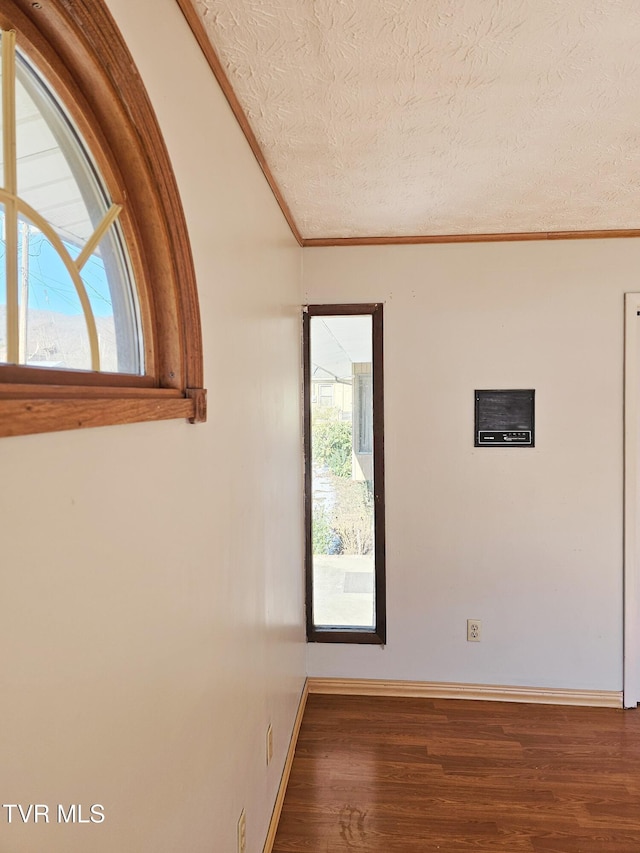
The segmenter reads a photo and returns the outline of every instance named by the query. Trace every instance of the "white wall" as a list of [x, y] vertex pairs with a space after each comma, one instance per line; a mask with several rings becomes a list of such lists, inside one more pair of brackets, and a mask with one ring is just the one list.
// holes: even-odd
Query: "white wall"
[[[308, 646], [308, 675], [442, 681], [620, 691], [622, 684], [622, 530], [623, 292], [639, 289], [640, 240], [603, 240], [591, 241], [305, 249], [304, 260], [305, 302], [385, 302], [385, 371], [388, 642], [387, 648], [318, 644]], [[482, 388], [534, 388], [536, 392], [536, 449], [473, 449], [473, 391]], [[466, 618], [483, 620], [482, 642], [466, 643]]]
[[[209, 402], [209, 423], [164, 422], [1, 440], [0, 523], [2, 548], [0, 785], [3, 803], [104, 804], [106, 819], [101, 825], [6, 824], [6, 810], [0, 810], [0, 850], [15, 853], [45, 849], [49, 853], [208, 853], [235, 850], [236, 821], [243, 806], [247, 813], [248, 853], [261, 851], [304, 678], [299, 322], [301, 254], [174, 0], [110, 0], [109, 4], [130, 47], [157, 112], [177, 176], [188, 221], [198, 278]], [[267, 723], [274, 723], [275, 761], [264, 766]]]

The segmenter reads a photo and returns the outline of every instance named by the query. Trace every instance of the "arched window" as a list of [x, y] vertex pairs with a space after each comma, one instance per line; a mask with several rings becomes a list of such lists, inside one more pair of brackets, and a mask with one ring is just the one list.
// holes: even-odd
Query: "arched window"
[[101, 0], [77, 0], [72, 4], [46, 4], [9, 0], [0, 11], [1, 92], [0, 257], [0, 436], [174, 417], [204, 420], [206, 395], [202, 387], [201, 339], [195, 279], [182, 208], [164, 144], [147, 97], [120, 34]]

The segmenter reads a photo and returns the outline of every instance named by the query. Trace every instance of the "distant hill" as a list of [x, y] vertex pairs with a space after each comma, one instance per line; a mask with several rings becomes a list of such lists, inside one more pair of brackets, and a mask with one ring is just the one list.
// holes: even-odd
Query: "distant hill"
[[[91, 369], [89, 341], [83, 315], [71, 315], [41, 310], [31, 310], [28, 317], [27, 342], [27, 364], [35, 366], [44, 366], [79, 369]], [[101, 370], [117, 371], [117, 362], [114, 317], [96, 317], [96, 324], [100, 346]], [[0, 306], [0, 358], [6, 358], [6, 306]]]

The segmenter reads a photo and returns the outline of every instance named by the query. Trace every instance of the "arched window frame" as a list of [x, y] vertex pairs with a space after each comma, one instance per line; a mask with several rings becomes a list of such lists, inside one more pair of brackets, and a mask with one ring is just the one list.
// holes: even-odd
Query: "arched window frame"
[[206, 393], [203, 387], [201, 330], [194, 268], [183, 210], [170, 161], [154, 112], [128, 49], [103, 0], [76, 0], [72, 3], [25, 0], [4, 0], [0, 9], [0, 29], [15, 31], [17, 46], [45, 76], [78, 127], [99, 168], [114, 203], [122, 205], [120, 220], [136, 281], [144, 343], [145, 376], [86, 371], [45, 369], [12, 365], [0, 365], [0, 436], [14, 435], [173, 418], [188, 418], [193, 424], [206, 419]]

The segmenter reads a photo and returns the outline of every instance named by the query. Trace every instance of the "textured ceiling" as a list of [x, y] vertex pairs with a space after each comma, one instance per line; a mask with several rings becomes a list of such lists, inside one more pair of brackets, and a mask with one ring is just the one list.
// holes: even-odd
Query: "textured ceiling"
[[640, 0], [192, 0], [302, 238], [356, 237], [623, 229], [640, 228]]

